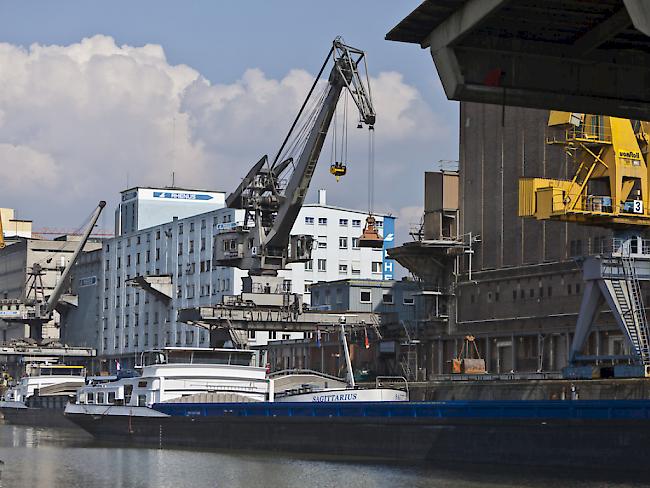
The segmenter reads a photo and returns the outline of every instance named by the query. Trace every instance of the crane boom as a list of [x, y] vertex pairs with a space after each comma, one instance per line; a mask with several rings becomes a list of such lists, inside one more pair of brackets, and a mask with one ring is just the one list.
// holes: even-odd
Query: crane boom
[[91, 216], [90, 221], [69, 262], [63, 271], [62, 274], [55, 287], [48, 299], [46, 306], [46, 313], [47, 315], [51, 314], [59, 300], [63, 292], [65, 284], [71, 270], [74, 266], [90, 235], [106, 203], [107, 202], [101, 200]]
[[[270, 164], [267, 156], [263, 156], [251, 169], [238, 187], [226, 200], [228, 207], [246, 210], [244, 226], [238, 229], [224, 231], [216, 236], [214, 252], [215, 264], [248, 270], [250, 275], [275, 275], [290, 262], [304, 262], [311, 258], [312, 235], [291, 236], [291, 231], [304, 201], [341, 94], [345, 91], [349, 93], [358, 110], [360, 123], [364, 123], [372, 128], [376, 118], [370, 91], [364, 52], [343, 43], [338, 37], [333, 43], [328, 55], [275, 159]], [[319, 79], [330, 59], [333, 63], [325, 89], [304, 124], [299, 128], [299, 123], [318, 84]], [[365, 80], [361, 77], [360, 68], [365, 72]], [[293, 136], [295, 140], [292, 144], [287, 144]]]

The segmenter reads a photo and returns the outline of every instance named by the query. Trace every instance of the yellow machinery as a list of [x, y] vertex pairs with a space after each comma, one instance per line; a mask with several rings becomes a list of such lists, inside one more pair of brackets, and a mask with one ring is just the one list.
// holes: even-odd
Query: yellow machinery
[[521, 178], [519, 184], [519, 216], [576, 222], [584, 224], [612, 227], [650, 226], [650, 202], [648, 190], [649, 170], [646, 164], [648, 145], [648, 123], [613, 117], [552, 111], [549, 117], [549, 144], [561, 144], [576, 168], [572, 180], [561, 180], [542, 178]]
[[485, 360], [481, 358], [480, 354], [473, 335], [467, 335], [465, 338], [457, 357], [452, 360], [452, 373], [457, 374], [463, 373], [466, 374], [482, 374], [486, 373]]
[[337, 182], [339, 181], [340, 177], [345, 175], [347, 171], [346, 166], [344, 163], [340, 162], [334, 162], [330, 167], [330, 173], [335, 176]]
[[650, 225], [649, 170], [647, 163], [649, 123], [606, 116], [551, 111], [549, 118], [547, 144], [561, 144], [575, 167], [571, 180], [560, 180], [541, 178], [521, 178], [519, 184], [519, 216], [590, 224], [614, 229], [612, 243], [593, 255], [584, 256], [582, 267], [585, 286], [569, 358], [570, 362], [604, 359], [619, 359], [612, 356], [580, 356], [580, 352], [594, 326], [595, 320], [604, 304], [608, 306], [622, 331], [627, 338], [633, 354], [646, 370], [650, 367], [650, 326], [647, 320], [640, 281], [650, 281], [650, 247], [640, 234]]

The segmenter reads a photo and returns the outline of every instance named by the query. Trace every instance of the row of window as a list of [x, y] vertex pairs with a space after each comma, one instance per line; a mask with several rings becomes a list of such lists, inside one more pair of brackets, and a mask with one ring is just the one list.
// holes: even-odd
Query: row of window
[[[195, 330], [190, 330], [185, 332], [185, 345], [193, 345], [195, 341]], [[199, 343], [204, 344], [207, 342], [207, 332], [202, 330], [198, 336]], [[181, 331], [176, 331], [176, 345], [182, 345], [182, 341], [183, 335]], [[165, 334], [165, 346], [171, 346], [171, 332], [167, 331]], [[139, 334], [135, 333], [133, 336], [132, 347], [139, 347]], [[158, 333], [153, 333], [153, 347], [160, 347]], [[114, 349], [119, 349], [121, 336], [119, 335], [115, 335], [114, 340]], [[130, 342], [129, 335], [123, 335], [124, 348], [130, 348]], [[145, 332], [143, 346], [149, 346], [149, 333]], [[108, 349], [108, 338], [104, 336], [103, 341], [104, 350]]]
[[[545, 287], [541, 286], [536, 289], [534, 287], [527, 290], [522, 288], [512, 290], [512, 301], [537, 298], [549, 298], [553, 296], [553, 288], [550, 286]], [[567, 295], [580, 294], [581, 290], [581, 283], [567, 284]], [[487, 298], [488, 303], [493, 302], [499, 302], [500, 298], [500, 294], [499, 291], [488, 291]], [[475, 294], [470, 294], [470, 302], [475, 304]]]
[[[313, 305], [323, 304], [321, 305], [330, 305], [330, 290], [326, 288], [323, 292], [323, 303], [320, 303], [320, 291], [316, 290], [312, 292]], [[372, 291], [369, 289], [361, 289], [360, 294], [359, 303], [366, 304], [372, 304]], [[391, 290], [382, 290], [382, 303], [386, 305], [394, 305], [394, 296]], [[414, 296], [405, 294], [403, 297], [402, 303], [409, 306], [414, 305], [415, 301]], [[336, 288], [336, 303], [343, 303], [343, 292], [341, 288]]]
[[[130, 247], [133, 240], [136, 245], [141, 245], [142, 235], [136, 235], [136, 236], [123, 239], [117, 241], [117, 250], [122, 249], [122, 243], [125, 242], [126, 247]], [[233, 223], [233, 214], [228, 214], [222, 216], [221, 223], [218, 216], [214, 216], [213, 221], [213, 227], [217, 227], [223, 223]], [[181, 236], [184, 232], [184, 223], [180, 223], [178, 232]], [[195, 230], [195, 222], [191, 221], [189, 224], [189, 231], [192, 232]], [[162, 231], [158, 230], [155, 233], [155, 240], [160, 240]], [[152, 233], [148, 233], [144, 235], [147, 242], [151, 242]], [[205, 219], [201, 219], [201, 229], [206, 229], [207, 225]], [[110, 243], [106, 245], [107, 253], [110, 249]], [[167, 230], [170, 237], [171, 235], [171, 227]]]
[[[318, 272], [327, 272], [327, 259], [317, 259]], [[382, 273], [382, 262], [371, 262], [371, 272], [377, 274]], [[360, 262], [352, 262], [352, 275], [358, 275], [362, 272], [360, 268], [361, 264]], [[347, 263], [339, 263], [339, 274], [347, 275], [349, 267]], [[305, 261], [304, 267], [305, 271], [313, 271], [313, 260]]]
[[[314, 217], [305, 216], [305, 225], [314, 225], [315, 221]], [[325, 217], [318, 217], [318, 225], [327, 225], [329, 220]], [[339, 227], [348, 227], [349, 219], [339, 219]], [[352, 227], [361, 227], [361, 220], [353, 219], [352, 222]], [[378, 227], [383, 227], [383, 222], [378, 220], [375, 225]]]

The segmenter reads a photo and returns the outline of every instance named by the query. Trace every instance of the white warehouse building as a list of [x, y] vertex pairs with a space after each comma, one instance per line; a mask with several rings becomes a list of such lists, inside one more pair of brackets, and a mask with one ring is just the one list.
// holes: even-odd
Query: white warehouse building
[[[146, 228], [139, 226], [137, 220], [143, 217], [141, 210], [135, 213], [135, 220], [129, 219], [128, 225], [120, 218], [121, 229], [132, 229], [104, 242], [101, 255], [90, 257], [95, 265], [78, 266], [75, 284], [84, 283], [86, 288], [80, 296], [79, 309], [86, 308], [78, 317], [98, 316], [93, 331], [86, 320], [66, 325], [76, 340], [97, 348], [99, 357], [119, 358], [129, 364], [144, 350], [166, 346], [209, 347], [208, 332], [202, 328], [177, 321], [177, 310], [220, 303], [224, 295], [241, 293], [241, 281], [247, 272], [235, 268], [212, 266], [213, 237], [223, 229], [243, 224], [244, 210], [224, 208], [175, 219], [174, 201], [182, 205], [184, 199], [193, 199], [194, 190], [179, 190], [179, 197], [164, 199], [164, 208], [157, 209], [157, 220], [166, 216], [165, 222]], [[304, 205], [291, 233], [313, 235], [315, 239], [311, 262], [293, 264], [280, 274], [285, 278], [285, 289], [304, 294], [304, 302], [310, 304], [309, 285], [321, 281], [332, 281], [346, 278], [391, 279], [393, 262], [386, 259], [386, 248], [393, 246], [394, 216], [376, 215], [379, 229], [385, 233], [384, 249], [359, 248], [358, 241], [365, 222], [366, 212], [327, 205], [325, 190], [320, 190], [318, 203]], [[302, 338], [302, 333], [249, 331], [249, 346], [265, 345], [268, 341]], [[135, 188], [126, 191], [144, 191], [151, 196], [150, 189]], [[88, 293], [88, 283], [97, 288], [95, 293]], [[131, 193], [127, 201], [132, 206], [135, 196]], [[117, 209], [118, 216], [125, 209]]]

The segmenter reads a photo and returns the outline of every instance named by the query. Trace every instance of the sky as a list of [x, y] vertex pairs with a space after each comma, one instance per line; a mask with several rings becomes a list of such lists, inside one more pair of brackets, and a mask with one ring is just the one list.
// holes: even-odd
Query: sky
[[[419, 220], [422, 212], [424, 171], [436, 169], [438, 160], [458, 160], [458, 104], [446, 100], [429, 53], [416, 45], [385, 41], [385, 34], [420, 3], [412, 0], [333, 0], [309, 3], [303, 0], [175, 1], [17, 1], [0, 0], [0, 204], [17, 210], [17, 218], [34, 220], [35, 228], [78, 228], [101, 199], [110, 203], [98, 225], [112, 232], [114, 210], [120, 191], [129, 186], [170, 186], [174, 172], [176, 186], [232, 191], [251, 166], [264, 154], [275, 155], [335, 36], [366, 52], [372, 92], [377, 116], [375, 131], [375, 210], [398, 216], [397, 242], [408, 240], [408, 227]], [[317, 188], [327, 188], [329, 204], [367, 210], [368, 134], [352, 127], [349, 137], [348, 174], [338, 182], [328, 173], [332, 146], [326, 142], [307, 200], [315, 201]]]

